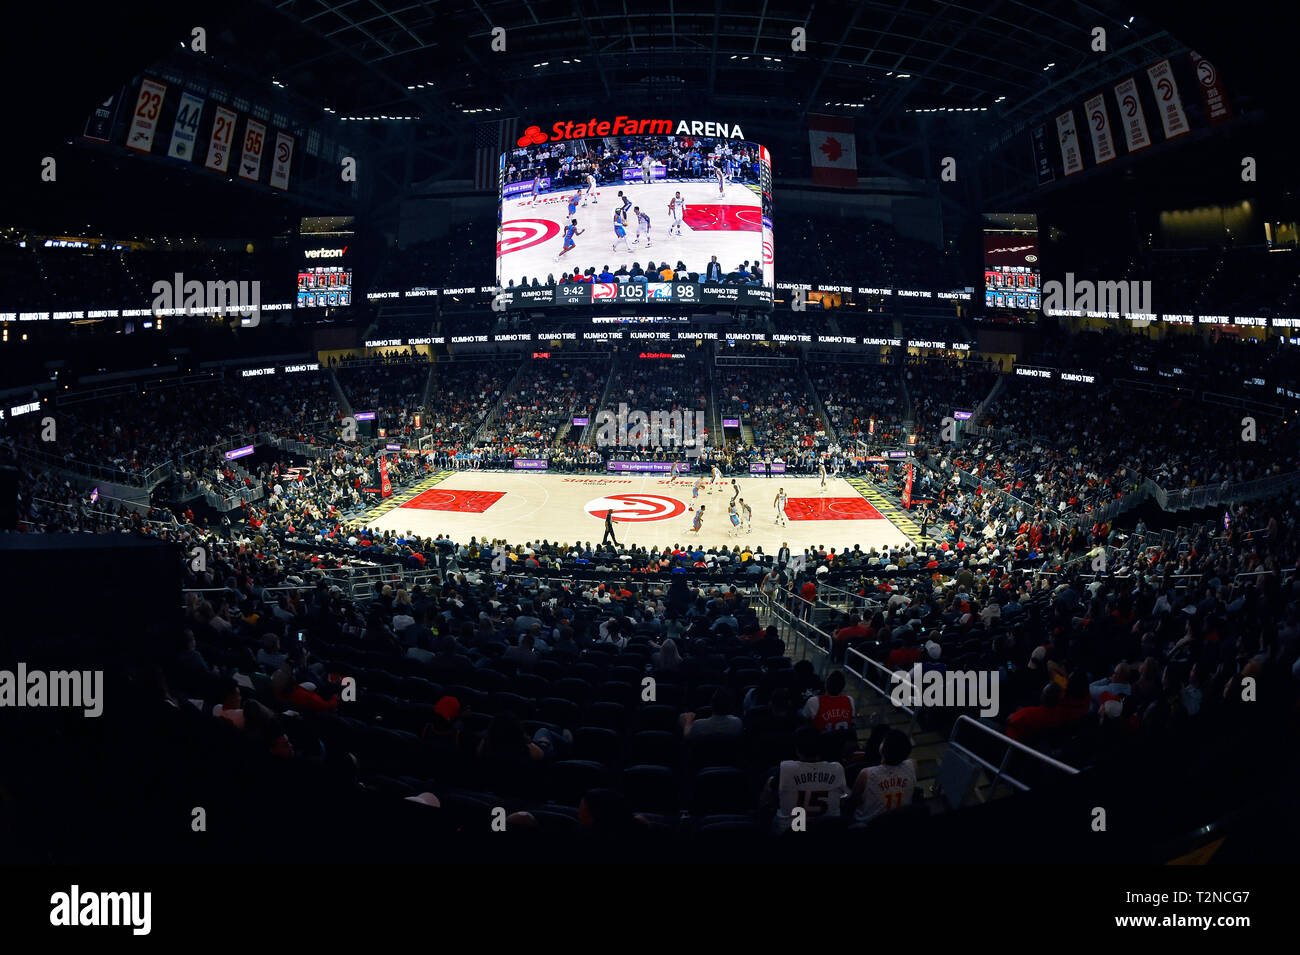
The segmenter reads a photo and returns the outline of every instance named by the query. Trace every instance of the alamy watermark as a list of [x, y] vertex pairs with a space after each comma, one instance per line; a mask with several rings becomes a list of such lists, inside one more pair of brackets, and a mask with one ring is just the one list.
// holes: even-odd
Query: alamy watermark
[[629, 409], [626, 403], [619, 403], [618, 411], [602, 410], [596, 416], [595, 444], [600, 447], [668, 448], [691, 447], [703, 442], [706, 432], [704, 411], [646, 411]]
[[0, 708], [15, 707], [82, 708], [85, 717], [98, 718], [103, 712], [103, 671], [57, 671], [29, 670], [24, 662], [18, 662], [16, 671], [0, 670]]
[[1150, 325], [1154, 317], [1152, 298], [1152, 283], [1148, 281], [1108, 281], [1076, 280], [1073, 272], [1067, 272], [1064, 283], [1054, 280], [1045, 282], [1043, 286], [1042, 310], [1045, 315], [1082, 316], [1089, 313], [1101, 313], [1107, 316], [1128, 318], [1135, 326]]
[[216, 281], [185, 280], [183, 273], [176, 273], [172, 279], [158, 280], [151, 286], [155, 297], [152, 304], [155, 315], [208, 315], [239, 316], [243, 327], [256, 327], [260, 321], [260, 280]]
[[999, 713], [999, 672], [984, 670], [955, 670], [925, 669], [918, 663], [913, 665], [911, 671], [895, 670], [891, 677], [893, 685], [889, 698], [898, 707], [926, 706], [962, 708], [978, 706], [982, 717], [993, 717]]

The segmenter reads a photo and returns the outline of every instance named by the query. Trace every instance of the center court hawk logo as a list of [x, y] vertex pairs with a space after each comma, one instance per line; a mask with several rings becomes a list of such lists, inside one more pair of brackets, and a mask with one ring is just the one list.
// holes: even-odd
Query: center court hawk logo
[[607, 514], [612, 513], [614, 521], [621, 523], [660, 521], [678, 516], [686, 510], [686, 506], [682, 501], [663, 495], [643, 493], [625, 493], [609, 495], [589, 501], [583, 508], [590, 515], [604, 521]]

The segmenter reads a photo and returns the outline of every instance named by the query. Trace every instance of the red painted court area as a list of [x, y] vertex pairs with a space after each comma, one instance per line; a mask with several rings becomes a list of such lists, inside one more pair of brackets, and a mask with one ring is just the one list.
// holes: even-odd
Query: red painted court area
[[835, 497], [831, 498], [811, 497], [789, 498], [785, 508], [785, 513], [790, 520], [874, 520], [883, 518], [880, 512], [864, 499], [859, 497]]
[[750, 206], [745, 206], [710, 204], [687, 204], [683, 222], [694, 231], [741, 231], [760, 232], [762, 227], [760, 210]]
[[466, 513], [483, 513], [504, 496], [506, 492], [441, 489], [436, 487], [425, 491], [399, 507]]

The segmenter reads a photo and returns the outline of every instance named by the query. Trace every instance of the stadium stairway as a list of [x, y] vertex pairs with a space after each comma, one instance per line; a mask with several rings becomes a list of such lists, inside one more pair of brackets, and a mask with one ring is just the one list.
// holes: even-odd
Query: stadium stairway
[[820, 397], [812, 379], [808, 372], [806, 363], [800, 361], [799, 366], [800, 375], [809, 394], [812, 398], [814, 409], [830, 443], [834, 444], [838, 443], [838, 436], [823, 402]]
[[334, 368], [329, 368], [329, 378], [332, 390], [339, 405], [341, 413], [344, 417], [351, 417], [353, 413], [352, 407]]

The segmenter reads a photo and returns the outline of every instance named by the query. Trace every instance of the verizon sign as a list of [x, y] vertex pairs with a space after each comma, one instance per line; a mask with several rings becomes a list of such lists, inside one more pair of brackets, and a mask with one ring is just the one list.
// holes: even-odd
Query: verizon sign
[[343, 257], [349, 247], [345, 246], [344, 247], [335, 249], [327, 248], [310, 249], [304, 250], [304, 256], [309, 259], [316, 259], [339, 258]]

